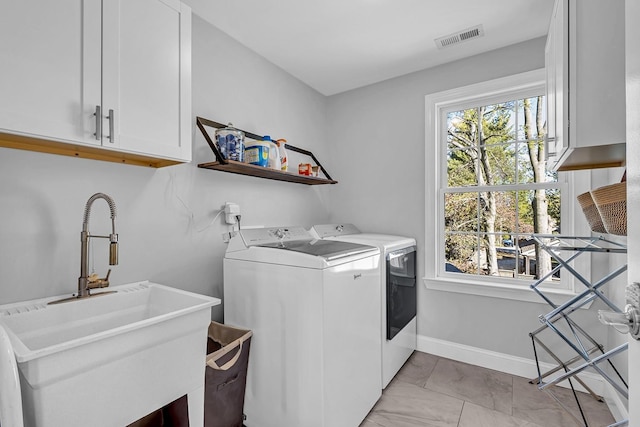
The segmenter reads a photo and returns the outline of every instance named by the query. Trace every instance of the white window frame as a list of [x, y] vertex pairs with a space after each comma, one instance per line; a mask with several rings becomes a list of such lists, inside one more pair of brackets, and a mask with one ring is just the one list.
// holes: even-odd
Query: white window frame
[[[443, 163], [442, 133], [446, 131], [446, 120], [441, 119], [446, 111], [457, 110], [535, 96], [545, 92], [545, 69], [540, 69], [432, 94], [425, 96], [425, 276], [422, 280], [428, 289], [542, 303], [546, 304], [523, 280], [489, 277], [446, 272], [443, 248], [445, 235], [444, 228], [443, 183], [446, 183], [446, 167]], [[583, 173], [579, 180], [573, 179], [573, 173], [561, 173], [557, 174], [562, 197], [562, 208], [561, 219], [562, 235], [569, 236], [573, 235], [588, 236], [590, 232], [585, 222], [578, 219], [573, 196], [590, 188], [590, 174]], [[564, 269], [559, 284], [541, 284], [537, 287], [555, 302], [563, 303], [568, 295], [576, 295], [577, 281]], [[578, 271], [586, 272], [585, 277], [590, 280], [589, 258], [585, 256], [577, 258], [573, 265]]]

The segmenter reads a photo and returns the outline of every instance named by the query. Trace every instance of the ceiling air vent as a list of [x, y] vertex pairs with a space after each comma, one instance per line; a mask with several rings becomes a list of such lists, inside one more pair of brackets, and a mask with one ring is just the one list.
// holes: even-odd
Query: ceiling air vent
[[435, 39], [435, 42], [439, 50], [457, 44], [479, 37], [484, 36], [484, 30], [481, 24], [473, 27], [445, 36]]

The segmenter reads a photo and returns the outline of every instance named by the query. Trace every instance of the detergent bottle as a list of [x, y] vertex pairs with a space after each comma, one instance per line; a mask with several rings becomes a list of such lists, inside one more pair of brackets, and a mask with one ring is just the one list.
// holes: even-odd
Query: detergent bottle
[[262, 141], [256, 141], [248, 143], [245, 149], [244, 156], [244, 162], [247, 163], [263, 167], [269, 167], [269, 155], [270, 151], [274, 151], [271, 148], [271, 144], [272, 142], [269, 136], [264, 136]]
[[288, 171], [288, 163], [287, 152], [285, 148], [286, 143], [286, 139], [279, 139], [275, 142], [278, 146], [279, 155], [281, 166], [281, 170], [284, 171]]
[[279, 153], [277, 144], [272, 140], [270, 136], [266, 135], [263, 138], [263, 143], [269, 143], [269, 154], [268, 167], [277, 170], [281, 170], [281, 165]]

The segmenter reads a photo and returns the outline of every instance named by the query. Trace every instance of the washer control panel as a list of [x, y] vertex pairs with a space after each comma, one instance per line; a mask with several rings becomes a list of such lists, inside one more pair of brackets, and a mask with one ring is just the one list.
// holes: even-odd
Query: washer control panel
[[320, 225], [314, 225], [312, 229], [320, 238], [324, 238], [345, 235], [360, 234], [360, 230], [356, 226], [352, 224], [324, 224]]
[[293, 227], [281, 227], [263, 228], [242, 230], [239, 232], [247, 246], [256, 246], [265, 244], [299, 240], [313, 240], [311, 234], [302, 227], [297, 226]]

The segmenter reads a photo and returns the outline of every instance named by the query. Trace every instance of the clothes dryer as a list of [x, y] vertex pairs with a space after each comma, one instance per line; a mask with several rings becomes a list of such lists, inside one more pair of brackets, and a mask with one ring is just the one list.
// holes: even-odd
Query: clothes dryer
[[324, 224], [313, 226], [310, 231], [314, 237], [326, 240], [342, 241], [377, 246], [381, 251], [380, 274], [381, 281], [379, 286], [381, 298], [381, 324], [380, 328], [381, 340], [381, 380], [382, 388], [386, 387], [416, 348], [417, 340], [417, 313], [416, 242], [414, 238], [374, 233], [363, 233], [354, 224]]

